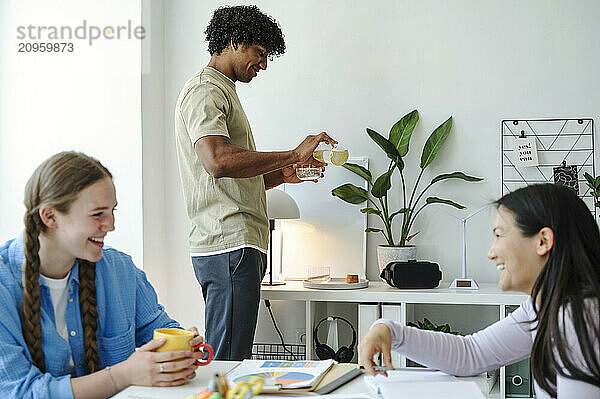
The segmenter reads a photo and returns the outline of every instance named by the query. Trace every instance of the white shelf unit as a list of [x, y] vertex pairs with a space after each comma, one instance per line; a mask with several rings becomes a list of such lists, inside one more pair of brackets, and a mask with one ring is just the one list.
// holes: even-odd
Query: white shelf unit
[[[384, 317], [392, 317], [403, 323], [410, 321], [411, 313], [407, 314], [407, 310], [412, 305], [420, 304], [439, 305], [490, 305], [496, 307], [498, 319], [506, 317], [506, 306], [513, 305], [519, 305], [527, 299], [527, 294], [512, 292], [505, 292], [499, 289], [496, 284], [480, 284], [480, 290], [468, 291], [452, 290], [448, 289], [450, 282], [440, 282], [440, 288], [421, 290], [400, 290], [389, 286], [384, 282], [370, 282], [368, 288], [356, 290], [317, 290], [304, 288], [301, 281], [288, 281], [284, 286], [261, 287], [262, 299], [289, 301], [301, 301], [305, 303], [306, 341], [306, 348], [307, 358], [315, 359], [313, 339], [313, 327], [323, 313], [317, 311], [317, 304], [336, 302], [357, 304], [358, 343], [363, 338], [370, 325], [370, 321], [380, 315]], [[500, 371], [499, 380], [488, 397], [505, 399], [505, 367], [501, 367]], [[406, 361], [403, 356], [398, 356], [394, 359], [401, 366], [406, 366]]]

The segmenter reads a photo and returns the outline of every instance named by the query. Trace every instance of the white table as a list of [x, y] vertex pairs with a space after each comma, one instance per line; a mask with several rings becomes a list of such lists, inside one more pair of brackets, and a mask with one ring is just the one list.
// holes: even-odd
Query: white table
[[[195, 393], [206, 388], [209, 381], [216, 373], [226, 372], [230, 370], [240, 362], [215, 361], [207, 366], [199, 367], [196, 373], [197, 377], [185, 385], [177, 387], [170, 387], [166, 388], [156, 387], [131, 386], [113, 397], [120, 399], [183, 399], [187, 396]], [[337, 398], [364, 398], [366, 397], [376, 399], [376, 396], [366, 383], [363, 376], [359, 376], [330, 394]], [[478, 382], [480, 384], [485, 383], [483, 375], [478, 377], [471, 377], [459, 378], [462, 380]], [[277, 395], [258, 395], [262, 398], [276, 398], [295, 397], [290, 395], [275, 394]], [[428, 399], [425, 395], [422, 399]], [[310, 392], [305, 394], [312, 395]]]

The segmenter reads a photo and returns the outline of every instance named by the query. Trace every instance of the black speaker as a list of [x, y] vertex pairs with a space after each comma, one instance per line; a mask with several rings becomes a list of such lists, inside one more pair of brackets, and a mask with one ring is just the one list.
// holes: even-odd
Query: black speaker
[[384, 279], [390, 286], [403, 289], [429, 289], [438, 287], [443, 275], [438, 264], [426, 261], [409, 260], [405, 262], [390, 262], [381, 273], [380, 277]]
[[[340, 363], [350, 363], [354, 355], [354, 346], [356, 345], [357, 335], [356, 331], [350, 322], [343, 318], [338, 316], [330, 316], [319, 321], [314, 330], [313, 334], [315, 345], [315, 352], [318, 358], [321, 360], [333, 359]], [[325, 344], [320, 344], [318, 337], [318, 327], [325, 321], [331, 321], [337, 319], [343, 321], [350, 326], [353, 335], [352, 342], [349, 346], [341, 346], [336, 352], [332, 348]]]

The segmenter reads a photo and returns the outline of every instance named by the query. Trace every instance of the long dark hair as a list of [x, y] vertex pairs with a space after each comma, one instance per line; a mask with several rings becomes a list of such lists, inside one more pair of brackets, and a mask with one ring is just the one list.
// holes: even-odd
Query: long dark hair
[[[39, 215], [40, 208], [47, 206], [55, 208], [59, 212], [67, 213], [81, 191], [104, 178], [112, 178], [110, 172], [95, 159], [78, 152], [61, 152], [50, 157], [38, 166], [26, 184], [24, 202], [26, 209], [24, 220], [25, 227], [24, 242], [24, 252], [25, 256], [24, 269], [23, 334], [34, 364], [40, 371], [45, 372], [45, 364], [42, 346], [41, 310], [39, 278], [40, 274], [39, 237], [46, 228]], [[84, 334], [84, 358], [89, 374], [99, 370], [99, 364], [96, 338], [97, 320], [95, 276], [95, 263], [79, 258], [79, 298]]]
[[[545, 266], [534, 284], [531, 295], [536, 313], [537, 331], [533, 345], [531, 358], [534, 377], [540, 387], [556, 397], [556, 373], [600, 387], [600, 360], [596, 347], [600, 338], [600, 327], [598, 319], [600, 300], [600, 235], [598, 227], [588, 207], [571, 189], [556, 184], [537, 184], [516, 190], [500, 198], [496, 203], [512, 212], [517, 225], [524, 236], [531, 237], [547, 226], [554, 232], [554, 241]], [[582, 365], [569, 353], [564, 321], [569, 313], [584, 361], [586, 370], [581, 369]]]

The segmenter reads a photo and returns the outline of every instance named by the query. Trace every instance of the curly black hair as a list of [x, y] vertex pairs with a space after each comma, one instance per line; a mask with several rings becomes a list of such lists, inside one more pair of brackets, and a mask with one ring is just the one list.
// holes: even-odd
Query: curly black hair
[[204, 33], [208, 42], [208, 50], [211, 55], [220, 55], [232, 39], [234, 44], [251, 45], [255, 44], [265, 47], [269, 55], [270, 60], [281, 55], [285, 52], [285, 44], [282, 32], [277, 22], [271, 17], [263, 13], [255, 5], [245, 6], [221, 7], [214, 12], [211, 20]]

